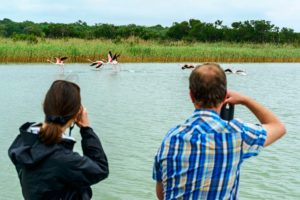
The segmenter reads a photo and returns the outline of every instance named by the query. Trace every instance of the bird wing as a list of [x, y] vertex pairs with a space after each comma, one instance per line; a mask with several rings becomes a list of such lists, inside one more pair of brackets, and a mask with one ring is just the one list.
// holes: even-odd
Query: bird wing
[[114, 57], [113, 55], [112, 60], [116, 60], [116, 54], [114, 54]]
[[108, 62], [111, 62], [112, 60], [112, 55], [111, 51], [109, 51], [108, 56]]
[[93, 63], [89, 65], [92, 66], [99, 64], [96, 62], [93, 62]]
[[96, 67], [96, 68], [100, 68], [103, 64], [104, 63], [99, 63]]
[[62, 61], [67, 59], [69, 57], [61, 57], [60, 60]]
[[112, 60], [116, 60], [117, 62], [117, 58], [121, 55], [119, 54], [115, 54], [112, 59]]

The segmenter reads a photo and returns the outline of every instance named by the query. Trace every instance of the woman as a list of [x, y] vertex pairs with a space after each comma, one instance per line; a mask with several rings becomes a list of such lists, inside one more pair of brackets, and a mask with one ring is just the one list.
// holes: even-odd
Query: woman
[[[99, 139], [90, 126], [86, 110], [81, 105], [80, 88], [75, 84], [67, 81], [57, 80], [51, 86], [46, 95], [43, 106], [45, 117], [45, 122], [37, 124], [27, 122], [20, 127], [20, 133], [12, 144], [8, 151], [9, 156], [16, 168], [21, 185], [24, 199], [91, 199], [92, 193], [90, 186], [106, 178], [109, 172], [107, 159]], [[82, 139], [81, 143], [83, 152], [83, 156], [72, 151], [75, 142], [71, 135], [71, 131], [75, 123], [80, 128], [80, 132]], [[65, 130], [69, 130], [68, 134]]]

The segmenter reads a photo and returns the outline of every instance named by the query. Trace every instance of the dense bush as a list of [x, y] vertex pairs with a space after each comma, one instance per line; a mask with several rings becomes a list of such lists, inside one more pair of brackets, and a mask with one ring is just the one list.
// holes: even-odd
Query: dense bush
[[17, 41], [26, 41], [30, 44], [34, 44], [38, 43], [38, 41], [37, 37], [32, 34], [28, 35], [24, 34], [19, 34], [13, 33], [12, 36], [12, 40], [16, 42]]
[[284, 27], [280, 29], [269, 21], [261, 20], [253, 20], [241, 22], [233, 22], [230, 27], [223, 25], [222, 21], [218, 20], [214, 23], [206, 23], [196, 19], [192, 19], [178, 23], [177, 21], [170, 27], [163, 27], [159, 25], [147, 27], [133, 24], [118, 26], [111, 24], [104, 24], [98, 23], [94, 25], [87, 25], [87, 23], [80, 20], [74, 23], [67, 24], [59, 23], [36, 23], [29, 21], [20, 22], [18, 23], [6, 18], [0, 21], [0, 37], [12, 38], [15, 40], [25, 40], [31, 43], [38, 43], [37, 37], [42, 38], [53, 38], [57, 39], [64, 38], [101, 39], [110, 39], [116, 42], [132, 37], [140, 38], [144, 40], [155, 40], [160, 42], [167, 41], [177, 41], [181, 40], [189, 42], [219, 42], [258, 43], [287, 43], [300, 44], [300, 34], [289, 28]]

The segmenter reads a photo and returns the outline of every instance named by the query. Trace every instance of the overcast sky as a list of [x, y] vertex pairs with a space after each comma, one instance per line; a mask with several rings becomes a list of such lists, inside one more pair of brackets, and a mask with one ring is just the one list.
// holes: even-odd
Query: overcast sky
[[164, 26], [171, 26], [173, 22], [179, 22], [193, 18], [198, 19], [204, 22], [214, 22], [219, 19], [226, 25], [230, 26], [232, 22], [251, 20], [266, 20], [281, 28], [286, 27], [294, 29], [296, 32], [300, 32], [300, 0], [205, 0], [113, 0], [0, 0], [0, 19], [7, 18], [19, 22], [27, 20], [35, 22], [52, 22], [69, 23], [81, 20], [86, 22], [90, 25], [97, 23], [106, 23], [118, 25], [136, 24], [148, 26], [160, 24]]

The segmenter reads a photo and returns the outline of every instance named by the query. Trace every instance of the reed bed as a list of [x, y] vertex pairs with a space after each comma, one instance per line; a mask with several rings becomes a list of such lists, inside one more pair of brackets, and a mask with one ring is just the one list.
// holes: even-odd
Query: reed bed
[[100, 40], [67, 39], [53, 40], [41, 40], [36, 44], [29, 44], [24, 41], [19, 41], [15, 42], [9, 39], [0, 39], [0, 62], [5, 63], [13, 62], [20, 63], [46, 62], [50, 57], [67, 56], [68, 58], [67, 62], [80, 62], [78, 63], [88, 62], [88, 59], [95, 60], [106, 59], [109, 49], [114, 53], [121, 53], [120, 62], [300, 62], [300, 49], [292, 45], [256, 44], [218, 43], [198, 43], [172, 42], [165, 42], [145, 41], [133, 38], [124, 41]]

